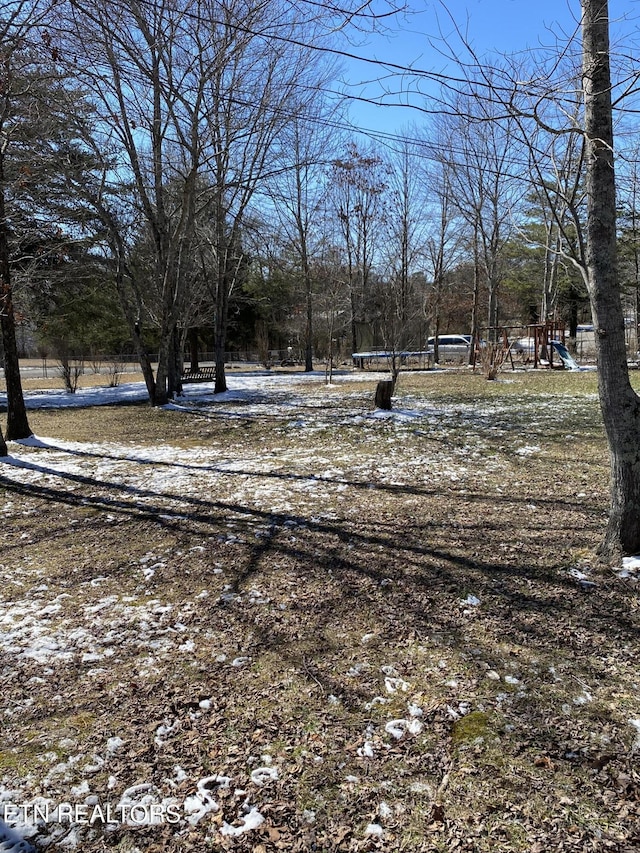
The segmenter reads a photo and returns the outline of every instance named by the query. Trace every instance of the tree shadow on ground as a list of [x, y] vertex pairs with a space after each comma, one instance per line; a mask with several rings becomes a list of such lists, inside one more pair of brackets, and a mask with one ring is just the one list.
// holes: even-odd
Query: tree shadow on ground
[[[216, 700], [215, 730], [230, 742], [248, 741], [260, 728], [282, 737], [306, 738], [298, 713], [312, 725], [336, 725], [327, 702], [336, 697], [345, 716], [344, 749], [376, 719], [371, 700], [385, 690], [379, 667], [356, 668], [369, 657], [368, 646], [357, 638], [371, 632], [375, 660], [388, 661], [422, 693], [438, 697], [425, 711], [425, 720], [440, 733], [439, 745], [420, 757], [420, 773], [435, 775], [439, 762], [452, 760], [453, 717], [447, 716], [453, 693], [438, 673], [438, 658], [457, 670], [448, 674], [498, 717], [507, 701], [514, 724], [527, 731], [511, 749], [549, 755], [569, 766], [586, 767], [601, 756], [585, 736], [575, 735], [555, 705], [554, 680], [544, 673], [566, 662], [577, 688], [594, 690], [608, 678], [608, 666], [633, 662], [639, 634], [637, 620], [629, 608], [624, 585], [601, 580], [596, 592], [586, 592], [568, 573], [570, 549], [598, 539], [602, 508], [553, 498], [536, 499], [537, 513], [528, 513], [529, 496], [516, 496], [500, 502], [478, 488], [463, 494], [452, 489], [389, 485], [373, 490], [368, 483], [324, 478], [350, 488], [350, 504], [330, 518], [311, 517], [307, 512], [277, 512], [222, 498], [180, 495], [21, 462], [21, 466], [47, 478], [47, 482], [21, 483], [4, 476], [0, 480], [6, 494], [41, 506], [53, 522], [37, 532], [43, 547], [69, 535], [68, 512], [94, 513], [90, 531], [107, 530], [118, 542], [122, 561], [128, 559], [126, 537], [144, 531], [155, 545], [172, 536], [174, 541], [205, 542], [204, 571], [171, 582], [185, 599], [193, 599], [216, 560], [225, 561], [225, 596], [203, 602], [196, 616], [200, 631], [242, 638], [242, 651], [252, 659], [252, 669], [235, 670], [231, 664], [199, 678]], [[197, 730], [180, 691], [182, 673], [169, 671], [145, 687], [124, 684], [117, 695], [124, 704], [136, 697], [136, 725], [172, 714]], [[515, 687], [501, 705], [486, 674], [488, 666], [504, 672], [507, 661], [526, 690]], [[306, 477], [285, 472], [215, 471], [219, 474], [294, 483]], [[248, 592], [255, 586], [286, 599], [285, 608], [250, 606]], [[281, 690], [293, 678], [297, 692], [284, 719], [270, 677]], [[149, 742], [137, 752], [148, 765], [169, 761]], [[30, 546], [17, 538], [5, 545], [5, 560]], [[65, 675], [81, 684], [88, 662]], [[110, 532], [105, 516], [114, 514], [125, 526]], [[615, 727], [615, 722], [598, 706], [603, 724]], [[83, 707], [93, 708], [97, 697], [86, 694]], [[539, 685], [549, 689], [549, 695], [530, 695]], [[243, 696], [249, 706], [257, 695], [255, 707], [239, 708]], [[438, 688], [419, 683], [431, 677]], [[163, 595], [162, 577], [154, 594]], [[138, 465], [157, 464], [149, 460], [134, 460]], [[105, 693], [107, 708], [114, 697]]]

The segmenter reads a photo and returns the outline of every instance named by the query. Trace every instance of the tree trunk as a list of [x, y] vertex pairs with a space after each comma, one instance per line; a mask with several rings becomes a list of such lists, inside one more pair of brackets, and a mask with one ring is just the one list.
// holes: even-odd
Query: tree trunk
[[156, 383], [150, 358], [143, 341], [139, 323], [135, 322], [133, 326], [133, 339], [151, 405], [156, 406]]
[[572, 285], [569, 290], [568, 295], [568, 314], [569, 336], [574, 339], [577, 337], [578, 318], [578, 302], [580, 295], [576, 287]]
[[480, 343], [479, 312], [480, 278], [480, 265], [478, 243], [478, 227], [476, 222], [474, 230], [474, 239], [473, 243], [474, 253], [473, 292], [471, 318], [471, 326], [472, 346], [469, 351], [469, 364], [475, 367], [475, 347]]
[[170, 339], [170, 344], [168, 360], [168, 381], [169, 393], [172, 398], [182, 395], [182, 369], [181, 346], [181, 338], [179, 329], [176, 324], [173, 329]]
[[197, 328], [190, 328], [188, 331], [188, 341], [190, 361], [190, 370], [193, 372], [197, 372], [199, 368], [198, 337], [198, 332]]
[[223, 393], [227, 391], [225, 360], [225, 354], [229, 293], [228, 277], [225, 259], [218, 263], [217, 276], [214, 334], [215, 380], [214, 393]]
[[28, 420], [21, 381], [15, 329], [15, 322], [11, 291], [10, 287], [3, 284], [2, 288], [1, 313], [1, 321], [4, 356], [4, 366], [7, 400], [7, 417], [6, 438], [12, 440], [28, 438], [32, 433]]
[[2, 337], [4, 356], [4, 365], [7, 399], [7, 426], [6, 435], [7, 439], [23, 439], [32, 435], [28, 420], [21, 382], [15, 327], [15, 317], [12, 298], [9, 251], [5, 205], [4, 182], [4, 152], [0, 152], [0, 326], [2, 330]]
[[586, 274], [594, 321], [599, 373], [599, 395], [611, 459], [611, 504], [608, 527], [600, 550], [605, 556], [640, 552], [640, 400], [631, 387], [626, 358], [624, 321], [617, 268], [616, 235], [616, 198], [614, 173], [608, 6], [607, 0], [582, 0], [583, 72], [587, 150], [586, 190], [587, 194], [587, 223]]
[[305, 372], [309, 372], [313, 371], [313, 299], [311, 274], [305, 258], [305, 285], [306, 307], [305, 349]]
[[170, 340], [166, 331], [162, 328], [160, 338], [158, 356], [158, 363], [156, 371], [155, 384], [155, 394], [151, 405], [158, 406], [163, 406], [167, 404], [170, 398], [169, 379]]
[[215, 346], [215, 377], [214, 394], [223, 393], [227, 391], [225, 359], [225, 341], [226, 337], [225, 330], [220, 330], [216, 321]]
[[[299, 236], [300, 252], [304, 284], [306, 309], [305, 342], [305, 372], [313, 372], [313, 282], [309, 262], [307, 239], [307, 234], [303, 215], [299, 204], [296, 218]], [[298, 174], [297, 195], [299, 201], [303, 192], [299, 182]]]
[[488, 311], [488, 340], [493, 343], [497, 342], [498, 338], [498, 283], [493, 274], [489, 276], [488, 285], [489, 292]]
[[377, 408], [385, 410], [392, 410], [392, 397], [394, 388], [394, 384], [393, 380], [382, 380], [377, 383], [374, 405]]
[[349, 288], [350, 308], [351, 316], [350, 320], [351, 324], [352, 353], [356, 353], [358, 350], [357, 327], [356, 312], [356, 297], [352, 279], [350, 274], [349, 281]]

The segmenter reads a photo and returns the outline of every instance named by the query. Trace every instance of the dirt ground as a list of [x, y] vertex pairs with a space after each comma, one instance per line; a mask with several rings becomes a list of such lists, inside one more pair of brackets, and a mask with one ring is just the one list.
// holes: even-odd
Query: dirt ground
[[[638, 587], [635, 571], [600, 564], [594, 554], [606, 522], [608, 466], [593, 373], [505, 373], [493, 384], [476, 375], [431, 372], [402, 377], [390, 416], [371, 411], [375, 379], [342, 377], [330, 388], [318, 378], [265, 387], [224, 401], [193, 397], [188, 405], [159, 411], [141, 406], [37, 410], [30, 415], [39, 446], [14, 445], [0, 471], [1, 541], [0, 680], [0, 818], [40, 806], [40, 818], [26, 833], [35, 849], [98, 851], [492, 851], [637, 851], [640, 847], [640, 705]], [[73, 819], [53, 810], [73, 807]]]

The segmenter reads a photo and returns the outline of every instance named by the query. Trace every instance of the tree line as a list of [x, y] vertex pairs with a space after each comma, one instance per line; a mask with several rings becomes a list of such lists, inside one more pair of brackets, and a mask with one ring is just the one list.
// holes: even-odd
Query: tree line
[[[380, 25], [371, 5], [255, 0], [9, 0], [0, 9], [0, 311], [8, 407], [7, 438], [30, 435], [20, 382], [16, 326], [20, 321], [32, 327], [41, 346], [58, 352], [131, 346], [139, 361], [152, 405], [162, 405], [180, 391], [185, 346], [206, 338], [215, 356], [215, 392], [226, 391], [225, 355], [231, 344], [268, 351], [277, 343], [295, 344], [310, 371], [315, 357], [354, 352], [376, 341], [394, 352], [423, 348], [427, 337], [451, 330], [494, 336], [501, 324], [558, 321], [574, 330], [588, 304], [595, 319], [604, 414], [637, 405], [629, 386], [624, 345], [625, 312], [636, 308], [638, 274], [635, 149], [631, 133], [614, 160], [613, 117], [627, 130], [637, 76], [632, 61], [615, 54], [611, 80], [608, 7], [604, 0], [581, 0], [578, 34], [526, 55], [480, 58], [455, 26], [460, 45], [444, 44], [455, 73], [425, 76], [440, 89], [425, 99], [421, 118], [399, 136], [371, 142], [348, 131], [346, 108], [335, 93], [339, 70], [331, 45], [343, 28]], [[602, 186], [619, 168], [619, 194]], [[613, 208], [613, 236], [601, 234]], [[632, 421], [624, 440], [634, 446]], [[621, 436], [610, 427], [610, 447]]]

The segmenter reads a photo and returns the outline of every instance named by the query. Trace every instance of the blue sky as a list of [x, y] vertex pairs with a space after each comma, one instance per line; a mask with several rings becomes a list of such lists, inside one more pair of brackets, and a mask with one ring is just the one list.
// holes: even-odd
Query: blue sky
[[[446, 60], [438, 51], [438, 43], [444, 34], [451, 45], [461, 46], [455, 34], [455, 23], [480, 56], [491, 52], [508, 53], [542, 46], [551, 47], [557, 37], [562, 40], [575, 33], [578, 26], [580, 7], [579, 0], [450, 0], [446, 3], [409, 0], [409, 14], [397, 18], [386, 35], [360, 35], [350, 44], [343, 42], [340, 47], [357, 55], [405, 66], [411, 65], [431, 71], [446, 71]], [[378, 131], [393, 133], [420, 119], [420, 113], [410, 109], [380, 107], [353, 103], [351, 110], [352, 123]], [[343, 75], [352, 94], [367, 97], [379, 93], [379, 85], [372, 82], [379, 73], [374, 65], [348, 60]], [[638, 28], [640, 13], [640, 0], [610, 0], [610, 12], [613, 28], [629, 33]]]

